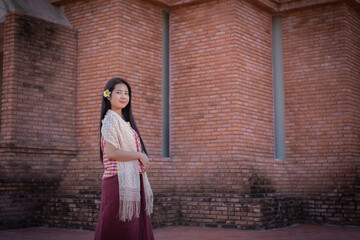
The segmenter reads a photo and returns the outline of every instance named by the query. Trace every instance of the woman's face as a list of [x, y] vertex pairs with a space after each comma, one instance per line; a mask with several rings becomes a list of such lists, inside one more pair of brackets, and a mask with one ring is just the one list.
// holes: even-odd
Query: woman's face
[[126, 107], [129, 102], [129, 92], [127, 87], [124, 83], [120, 83], [116, 85], [111, 93], [110, 97], [108, 97], [109, 102], [110, 100], [111, 105], [111, 109], [115, 111], [118, 110], [120, 110]]

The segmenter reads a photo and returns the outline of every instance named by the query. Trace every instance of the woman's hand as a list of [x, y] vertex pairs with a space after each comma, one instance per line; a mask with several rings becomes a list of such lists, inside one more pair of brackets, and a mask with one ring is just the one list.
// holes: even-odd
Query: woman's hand
[[143, 153], [140, 153], [141, 155], [139, 159], [143, 167], [145, 173], [149, 168], [149, 160], [147, 155]]

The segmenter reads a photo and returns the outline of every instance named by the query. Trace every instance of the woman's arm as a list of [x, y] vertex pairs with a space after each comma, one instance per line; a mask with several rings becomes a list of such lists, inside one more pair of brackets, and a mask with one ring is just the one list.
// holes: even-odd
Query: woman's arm
[[111, 144], [107, 142], [106, 141], [105, 148], [105, 153], [109, 159], [116, 161], [129, 161], [140, 160], [143, 166], [146, 172], [149, 166], [149, 161], [147, 155], [143, 153], [137, 152], [133, 152], [120, 150], [116, 148]]
[[143, 156], [141, 156], [142, 154], [138, 152], [133, 152], [120, 150], [116, 148], [111, 144], [108, 142], [106, 142], [105, 147], [105, 153], [109, 159], [116, 161], [133, 161], [141, 158]]

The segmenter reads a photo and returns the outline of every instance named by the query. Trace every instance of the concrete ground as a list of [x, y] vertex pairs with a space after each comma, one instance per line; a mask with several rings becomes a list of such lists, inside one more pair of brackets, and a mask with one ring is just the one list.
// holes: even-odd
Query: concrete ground
[[[262, 231], [252, 231], [229, 229], [208, 228], [179, 226], [156, 229], [154, 229], [155, 240], [246, 240], [330, 240], [360, 240], [360, 226], [347, 227], [341, 226], [313, 225], [303, 224], [281, 229]], [[94, 233], [93, 231], [87, 231], [64, 229], [45, 228], [39, 227], [37, 228], [31, 228], [7, 230], [0, 231], [0, 240], [85, 240], [89, 240], [93, 239]]]

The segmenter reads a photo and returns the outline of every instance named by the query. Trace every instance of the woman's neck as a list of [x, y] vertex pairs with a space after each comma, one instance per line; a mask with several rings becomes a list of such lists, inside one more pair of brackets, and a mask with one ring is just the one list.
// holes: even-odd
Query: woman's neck
[[115, 112], [122, 118], [123, 118], [122, 109], [110, 109]]

